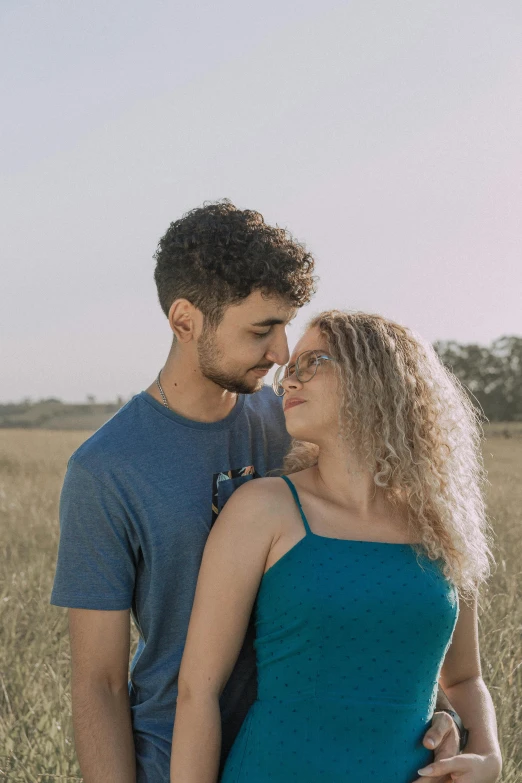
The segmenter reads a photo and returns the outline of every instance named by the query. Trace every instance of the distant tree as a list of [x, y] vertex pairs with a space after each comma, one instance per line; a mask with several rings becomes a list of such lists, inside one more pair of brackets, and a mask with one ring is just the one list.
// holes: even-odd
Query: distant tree
[[91, 405], [97, 404], [96, 403], [96, 397], [93, 395], [87, 395], [87, 403]]
[[434, 344], [435, 349], [443, 362], [457, 377], [467, 389], [471, 397], [482, 409], [486, 417], [491, 421], [513, 421], [522, 420], [522, 338], [515, 336], [504, 336], [494, 341], [489, 347], [476, 344], [463, 345], [453, 341], [439, 341]]

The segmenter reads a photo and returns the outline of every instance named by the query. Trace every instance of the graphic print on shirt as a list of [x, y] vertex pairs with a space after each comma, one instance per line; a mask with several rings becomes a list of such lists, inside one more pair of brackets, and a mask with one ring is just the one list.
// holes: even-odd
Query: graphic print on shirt
[[[253, 479], [261, 477], [257, 472], [254, 465], [250, 465], [241, 468], [233, 469], [213, 474], [212, 487], [212, 516], [211, 525], [213, 525], [219, 513], [239, 482], [233, 480], [249, 478]], [[231, 481], [230, 491], [225, 498], [224, 502], [220, 502], [220, 489], [223, 490], [223, 483]]]

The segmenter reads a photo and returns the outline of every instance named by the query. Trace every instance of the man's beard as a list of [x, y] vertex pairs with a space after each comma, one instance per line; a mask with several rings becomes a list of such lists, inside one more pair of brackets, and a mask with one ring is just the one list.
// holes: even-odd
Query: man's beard
[[228, 391], [239, 394], [251, 394], [260, 391], [263, 387], [263, 379], [259, 378], [255, 383], [249, 383], [244, 376], [239, 376], [232, 373], [228, 373], [224, 371], [218, 366], [218, 362], [223, 358], [223, 353], [218, 349], [214, 338], [214, 334], [210, 329], [206, 328], [201, 335], [197, 345], [198, 356], [200, 369], [203, 376], [215, 383], [222, 388]]

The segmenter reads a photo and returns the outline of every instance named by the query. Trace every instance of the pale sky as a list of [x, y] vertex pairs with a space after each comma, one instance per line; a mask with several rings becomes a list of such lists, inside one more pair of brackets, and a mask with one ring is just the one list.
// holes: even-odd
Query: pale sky
[[333, 307], [378, 312], [418, 330], [425, 338], [487, 343], [504, 334], [522, 334], [522, 3], [518, 0], [360, 0], [353, 2], [268, 0], [261, 4], [233, 1], [180, 3], [145, 0], [65, 1], [3, 0], [0, 6], [1, 183], [0, 402], [52, 396], [79, 402], [91, 393], [101, 400], [128, 397], [149, 385], [164, 362], [170, 343], [170, 330], [155, 297], [153, 252], [170, 222], [204, 201], [228, 197], [240, 208], [258, 209], [268, 222], [286, 227], [316, 255], [319, 292], [289, 330], [290, 347], [297, 341], [304, 321], [315, 312]]

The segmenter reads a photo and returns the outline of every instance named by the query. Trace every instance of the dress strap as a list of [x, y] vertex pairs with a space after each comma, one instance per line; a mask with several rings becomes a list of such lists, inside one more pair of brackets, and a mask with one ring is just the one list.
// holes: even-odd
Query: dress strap
[[297, 491], [293, 483], [285, 474], [280, 477], [286, 482], [289, 487], [291, 491], [295, 501], [299, 509], [304, 526], [307, 534], [313, 535], [301, 505]]

